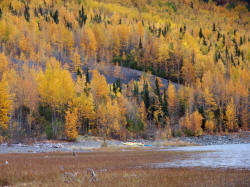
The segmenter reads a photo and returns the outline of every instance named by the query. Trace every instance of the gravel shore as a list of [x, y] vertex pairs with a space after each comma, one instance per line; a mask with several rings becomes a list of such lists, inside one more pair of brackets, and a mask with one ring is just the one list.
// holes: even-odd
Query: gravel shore
[[234, 144], [249, 144], [250, 142], [250, 132], [244, 132], [240, 133], [224, 135], [205, 135], [197, 137], [180, 137], [179, 140], [191, 143], [203, 145], [215, 145]]

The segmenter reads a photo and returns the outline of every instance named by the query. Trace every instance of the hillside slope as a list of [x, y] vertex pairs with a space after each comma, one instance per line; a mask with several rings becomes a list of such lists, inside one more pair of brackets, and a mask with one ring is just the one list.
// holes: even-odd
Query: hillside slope
[[[125, 138], [130, 137], [148, 136], [148, 132], [154, 132], [156, 137], [165, 137], [187, 135], [198, 136], [204, 133], [232, 132], [242, 130], [250, 130], [249, 104], [250, 26], [250, 10], [248, 1], [220, 0], [181, 0], [177, 1], [169, 0], [85, 0], [32, 0], [28, 1], [18, 0], [0, 0], [0, 119], [0, 142], [13, 138], [35, 137], [64, 138], [75, 140], [79, 134], [91, 133], [105, 137]], [[168, 84], [168, 80], [174, 83]]]

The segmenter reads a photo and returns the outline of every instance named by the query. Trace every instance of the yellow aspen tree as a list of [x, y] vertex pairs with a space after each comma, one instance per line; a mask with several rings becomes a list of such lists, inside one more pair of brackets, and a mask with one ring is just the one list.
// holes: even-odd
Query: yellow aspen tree
[[105, 143], [107, 137], [109, 133], [108, 130], [109, 132], [109, 126], [110, 122], [109, 124], [108, 113], [111, 111], [107, 111], [108, 105], [110, 105], [110, 102], [107, 102], [107, 104], [101, 103], [98, 105], [96, 115], [98, 130], [102, 135]]
[[184, 62], [181, 72], [182, 70], [182, 75], [186, 83], [186, 84], [190, 85], [194, 82], [195, 78], [195, 71], [194, 67], [190, 61], [188, 60], [184, 60]]
[[119, 56], [120, 54], [120, 38], [117, 31], [113, 26], [112, 29], [111, 27], [112, 31], [113, 45], [112, 43], [113, 48], [112, 53], [113, 51], [114, 56]]
[[52, 117], [55, 121], [57, 117], [56, 114], [58, 113], [62, 114], [65, 108], [69, 101], [71, 101], [75, 94], [75, 88], [73, 80], [70, 72], [62, 67], [61, 66], [61, 65], [57, 60], [52, 58], [47, 62], [47, 66], [45, 72], [41, 71], [39, 73], [37, 76], [38, 87], [39, 95], [40, 95], [42, 104], [47, 105], [52, 108], [53, 113]]
[[234, 102], [233, 98], [231, 98], [230, 103], [227, 105], [225, 115], [226, 123], [225, 121], [226, 130], [230, 131], [237, 130], [238, 128], [237, 120], [236, 115], [235, 105]]
[[104, 76], [100, 74], [97, 70], [93, 70], [92, 80], [90, 86], [94, 96], [99, 100], [108, 96], [109, 92], [109, 90], [108, 85]]
[[139, 107], [139, 110], [138, 111], [141, 119], [144, 123], [144, 126], [146, 124], [147, 116], [146, 108], [144, 102], [142, 101]]
[[0, 53], [0, 78], [2, 78], [2, 75], [9, 70], [9, 62], [7, 58], [4, 54], [5, 53]]
[[77, 139], [78, 135], [77, 125], [78, 119], [78, 115], [77, 108], [74, 108], [72, 112], [71, 109], [70, 109], [66, 111], [65, 122], [65, 134], [68, 140], [71, 141], [75, 141]]
[[129, 27], [128, 25], [122, 24], [123, 25], [119, 25], [117, 28], [119, 33], [120, 39], [120, 45], [123, 51], [125, 51], [127, 49], [128, 45], [129, 36], [130, 32]]
[[0, 129], [6, 130], [8, 127], [9, 121], [10, 119], [9, 114], [10, 116], [11, 106], [12, 100], [11, 100], [9, 91], [8, 87], [8, 83], [5, 78], [5, 76], [4, 76], [1, 81], [0, 84]]
[[141, 40], [143, 39], [144, 33], [144, 28], [142, 22], [140, 22], [142, 21], [138, 22], [137, 26], [139, 34], [140, 34]]
[[187, 109], [185, 116], [184, 115], [181, 119], [180, 117], [179, 123], [182, 129], [187, 130], [185, 129], [191, 130], [192, 128], [192, 124], [190, 118], [190, 114], [189, 114]]
[[190, 119], [192, 127], [193, 128], [191, 128], [194, 133], [195, 137], [196, 136], [202, 135], [202, 127], [201, 129], [203, 117], [202, 116], [198, 111], [195, 111], [194, 113], [190, 115]]
[[242, 129], [248, 131], [246, 130], [250, 130], [250, 115], [247, 109], [247, 107], [243, 109], [241, 113], [242, 128]]
[[207, 120], [205, 124], [205, 130], [209, 133], [213, 133], [214, 129], [215, 129], [215, 125], [213, 120]]
[[113, 74], [115, 78], [122, 78], [122, 73], [121, 68], [118, 64], [117, 62], [114, 68], [114, 73]]
[[78, 50], [75, 50], [75, 51], [72, 58], [73, 63], [74, 67], [74, 72], [79, 72], [77, 71], [81, 70], [81, 57], [78, 52]]
[[121, 130], [121, 126], [122, 118], [123, 117], [121, 112], [120, 109], [120, 108], [116, 99], [115, 99], [112, 104], [111, 106], [110, 104], [108, 110], [111, 115], [110, 115], [112, 123], [112, 126], [111, 126], [114, 132], [114, 133], [119, 134]]
[[113, 101], [108, 97], [106, 101], [107, 102], [103, 102], [97, 106], [97, 114], [96, 112], [98, 126], [100, 131], [103, 136], [105, 142], [106, 138], [110, 135], [110, 133], [118, 135], [122, 136], [121, 135], [121, 133], [123, 129], [122, 127], [125, 126], [125, 122], [126, 120], [124, 116], [125, 116], [116, 99], [113, 100]]
[[88, 133], [88, 132], [93, 124], [96, 117], [94, 101], [93, 97], [91, 93], [88, 93], [88, 96], [85, 92], [81, 92], [83, 93], [80, 93], [80, 96], [73, 99], [73, 104], [78, 110], [79, 119], [81, 123], [81, 126], [82, 130], [83, 130]]
[[83, 37], [81, 42], [81, 46], [90, 57], [94, 57], [96, 56], [97, 46], [98, 45], [94, 34], [91, 28], [86, 28], [88, 29], [85, 29], [83, 33]]
[[168, 99], [167, 97], [168, 107], [169, 107], [168, 110], [171, 115], [174, 115], [176, 111], [176, 90], [174, 85], [170, 82], [169, 85], [167, 92]]
[[216, 110], [217, 106], [216, 102], [215, 101], [212, 93], [210, 92], [208, 87], [206, 88], [205, 89], [203, 95], [204, 96], [205, 104], [204, 111], [205, 109], [205, 115], [207, 119], [212, 120], [214, 119], [214, 111]]
[[170, 58], [170, 56], [168, 50], [168, 44], [165, 42], [163, 42], [159, 45], [157, 58], [158, 62], [163, 62]]
[[94, 120], [95, 118], [95, 107], [93, 97], [91, 93], [88, 94], [88, 96], [84, 93], [82, 93], [81, 96], [80, 96], [78, 101], [79, 101], [78, 105], [79, 109], [80, 112], [82, 117], [90, 120]]

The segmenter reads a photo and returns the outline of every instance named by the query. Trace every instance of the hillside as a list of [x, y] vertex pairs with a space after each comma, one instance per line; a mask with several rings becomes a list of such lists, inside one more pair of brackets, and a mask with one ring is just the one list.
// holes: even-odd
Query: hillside
[[249, 102], [250, 76], [249, 68], [250, 62], [250, 6], [248, 1], [220, 0], [156, 0], [27, 0], [0, 0], [0, 142], [33, 137], [42, 138], [76, 140], [79, 134], [90, 134], [121, 139], [142, 137], [147, 138], [153, 134], [155, 138], [168, 138], [174, 136], [198, 136], [204, 134], [224, 133], [250, 130]]

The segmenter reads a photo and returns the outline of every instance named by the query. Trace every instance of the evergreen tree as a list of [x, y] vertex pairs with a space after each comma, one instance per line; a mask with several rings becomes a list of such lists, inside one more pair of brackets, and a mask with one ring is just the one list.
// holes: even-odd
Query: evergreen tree
[[168, 104], [167, 99], [166, 88], [164, 88], [164, 92], [163, 101], [163, 107], [162, 108], [165, 115], [168, 116]]
[[25, 5], [24, 16], [27, 22], [31, 21], [30, 20], [29, 6], [27, 5]]
[[139, 40], [139, 49], [142, 49], [143, 47], [141, 37]]
[[235, 54], [236, 56], [240, 56], [240, 51], [238, 47], [237, 42], [235, 42]]
[[155, 81], [155, 93], [158, 97], [160, 103], [162, 103], [162, 100], [160, 90], [158, 78], [156, 78]]
[[150, 105], [150, 98], [149, 94], [148, 85], [146, 82], [144, 82], [142, 96], [143, 99], [147, 110], [149, 109]]
[[226, 57], [227, 59], [229, 55], [228, 48], [226, 45], [226, 51], [225, 49]]
[[207, 43], [204, 37], [203, 40], [203, 45], [206, 46], [207, 46]]
[[114, 82], [113, 85], [113, 91], [116, 95], [119, 91], [120, 93], [122, 89], [121, 84], [120, 78]]
[[217, 40], [218, 42], [221, 36], [219, 31], [217, 34]]
[[203, 36], [202, 29], [200, 27], [199, 36], [201, 39]]
[[231, 52], [231, 64], [234, 65], [235, 65], [233, 55]]
[[56, 10], [53, 16], [52, 16], [55, 23], [58, 24], [59, 22], [58, 16], [59, 16], [58, 10]]
[[133, 90], [133, 96], [136, 97], [139, 95], [139, 90], [137, 81], [134, 85]]
[[182, 27], [180, 27], [180, 33], [182, 33]]
[[85, 15], [84, 9], [83, 5], [82, 7], [79, 11], [79, 15], [78, 20], [80, 27], [82, 27], [84, 23], [85, 25], [87, 20], [87, 15]]
[[87, 66], [86, 73], [86, 84], [89, 84], [90, 83], [89, 70]]
[[2, 9], [0, 7], [0, 20], [2, 16]]
[[240, 45], [244, 44], [243, 43], [243, 39], [244, 38], [240, 37]]

